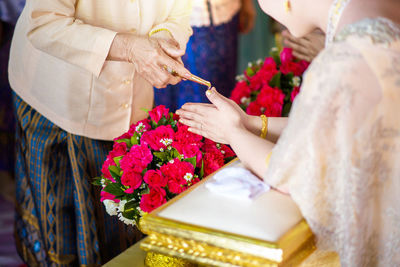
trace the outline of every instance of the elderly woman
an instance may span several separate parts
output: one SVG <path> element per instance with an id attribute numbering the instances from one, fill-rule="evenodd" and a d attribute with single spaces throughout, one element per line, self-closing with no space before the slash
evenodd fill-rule
<path id="1" fill-rule="evenodd" d="M 400 126 L 398 116 L 400 110 L 400 2 L 395 0 L 258 0 L 264 11 L 285 25 L 294 36 L 301 37 L 320 27 L 326 34 L 326 47 L 313 61 L 305 76 L 301 91 L 295 102 L 286 126 L 284 119 L 248 116 L 235 104 L 212 89 L 207 94 L 213 105 L 201 104 L 185 104 L 179 112 L 182 122 L 190 126 L 191 131 L 231 145 L 241 160 L 267 183 L 282 191 L 289 193 L 298 205 L 317 238 L 317 246 L 320 251 L 332 251 L 339 254 L 342 266 L 400 266 L 400 167 Z"/>
<path id="2" fill-rule="evenodd" d="M 109 141 L 128 130 L 130 124 L 144 118 L 147 114 L 142 110 L 151 108 L 153 104 L 152 85 L 161 88 L 169 84 L 176 84 L 181 80 L 165 70 L 173 69 L 182 77 L 188 77 L 189 73 L 179 61 L 191 33 L 189 21 L 191 9 L 190 0 L 122 0 L 118 1 L 98 0 L 37 0 L 28 1 L 17 24 L 11 50 L 9 69 L 9 79 L 15 94 L 14 99 L 17 121 L 17 165 L 16 169 L 17 191 L 17 209 L 16 236 L 19 252 L 29 266 L 43 266 L 98 265 L 105 262 L 141 236 L 137 233 L 129 235 L 115 220 L 105 214 L 99 204 L 101 200 L 91 186 L 91 179 L 99 174 L 103 162 L 112 145 Z"/>

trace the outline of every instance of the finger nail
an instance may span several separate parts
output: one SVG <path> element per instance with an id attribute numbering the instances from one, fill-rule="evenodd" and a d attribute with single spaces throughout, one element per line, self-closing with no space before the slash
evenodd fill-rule
<path id="1" fill-rule="evenodd" d="M 191 79 L 192 75 L 189 73 L 185 73 L 184 76 L 184 78 L 189 79 Z"/>
<path id="2" fill-rule="evenodd" d="M 208 89 L 208 91 L 207 89 L 205 93 L 207 97 L 210 97 L 212 93 L 212 90 L 211 92 L 212 89 Z"/>

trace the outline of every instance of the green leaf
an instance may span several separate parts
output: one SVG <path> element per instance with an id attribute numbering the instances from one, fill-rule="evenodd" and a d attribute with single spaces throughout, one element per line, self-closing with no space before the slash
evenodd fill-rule
<path id="1" fill-rule="evenodd" d="M 141 195 L 145 194 L 149 194 L 150 193 L 150 189 L 147 185 L 145 188 L 141 190 Z"/>
<path id="2" fill-rule="evenodd" d="M 278 73 L 274 75 L 269 84 L 272 87 L 276 87 L 280 88 L 281 86 L 281 72 L 278 72 Z"/>
<path id="3" fill-rule="evenodd" d="M 247 75 L 250 77 L 252 77 L 255 73 L 251 67 L 248 67 L 246 70 Z"/>
<path id="4" fill-rule="evenodd" d="M 122 156 L 118 156 L 120 157 L 116 157 L 113 159 L 115 163 L 117 166 L 118 167 L 120 167 L 120 160 L 124 157 Z"/>
<path id="5" fill-rule="evenodd" d="M 192 164 L 195 169 L 196 167 L 196 157 L 191 157 L 193 158 L 187 158 L 182 161 L 184 161 L 188 162 Z"/>
<path id="6" fill-rule="evenodd" d="M 204 175 L 204 160 L 201 161 L 202 165 L 201 163 L 200 175 L 200 179 L 202 179 Z"/>
<path id="7" fill-rule="evenodd" d="M 286 103 L 283 108 L 282 111 L 282 117 L 287 117 L 289 114 L 291 109 L 292 103 L 288 102 L 290 103 Z"/>
<path id="8" fill-rule="evenodd" d="M 120 197 L 124 195 L 124 191 L 123 190 L 119 185 L 115 183 L 112 183 L 103 188 L 103 192 L 104 191 L 113 195 L 117 197 Z"/>
<path id="9" fill-rule="evenodd" d="M 181 154 L 174 148 L 172 148 L 172 157 L 175 158 L 179 158 L 180 159 L 181 158 Z"/>
<path id="10" fill-rule="evenodd" d="M 136 132 L 135 131 L 133 135 L 130 140 L 130 141 L 132 145 L 136 145 L 139 144 L 140 138 L 139 134 Z"/>
<path id="11" fill-rule="evenodd" d="M 102 186 L 101 179 L 102 181 L 102 177 L 97 177 L 93 178 L 92 184 L 96 186 Z"/>
<path id="12" fill-rule="evenodd" d="M 162 125 L 166 125 L 168 121 L 167 120 L 164 116 L 162 116 L 158 123 L 158 126 Z"/>
<path id="13" fill-rule="evenodd" d="M 281 65 L 280 55 L 280 51 L 276 47 L 274 47 L 272 48 L 271 49 L 269 53 L 270 55 L 274 60 L 275 62 L 278 67 Z"/>
<path id="14" fill-rule="evenodd" d="M 153 154 L 162 161 L 164 162 L 167 161 L 167 153 L 163 152 L 154 152 Z"/>
<path id="15" fill-rule="evenodd" d="M 115 180 L 120 181 L 120 176 L 121 178 L 120 172 L 120 168 L 116 166 L 112 165 L 110 167 L 109 165 L 109 170 L 111 175 Z"/>
<path id="16" fill-rule="evenodd" d="M 131 140 L 129 139 L 120 139 L 115 141 L 118 143 L 120 143 L 125 142 L 129 148 L 130 146 L 131 148 Z"/>

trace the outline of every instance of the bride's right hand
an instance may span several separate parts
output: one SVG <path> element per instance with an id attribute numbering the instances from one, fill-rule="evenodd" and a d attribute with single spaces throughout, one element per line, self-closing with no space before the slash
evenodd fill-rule
<path id="1" fill-rule="evenodd" d="M 186 78 L 190 78 L 190 73 L 184 66 L 179 58 L 184 55 L 185 51 L 180 49 L 176 42 L 172 39 L 168 40 L 136 35 L 127 33 L 118 33 L 114 39 L 113 43 L 111 46 L 108 59 L 131 62 L 134 66 L 136 71 L 140 75 L 156 88 L 163 88 L 170 84 L 176 84 L 181 81 L 181 77 Z M 173 75 L 166 70 L 166 68 L 175 71 L 179 76 Z"/>

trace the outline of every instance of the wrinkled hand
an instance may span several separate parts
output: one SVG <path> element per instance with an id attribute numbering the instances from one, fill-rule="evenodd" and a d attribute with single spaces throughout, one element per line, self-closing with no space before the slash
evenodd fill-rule
<path id="1" fill-rule="evenodd" d="M 281 33 L 284 39 L 284 45 L 288 47 L 293 49 L 293 54 L 296 58 L 307 61 L 311 62 L 319 53 L 324 47 L 325 43 L 325 35 L 321 30 L 316 30 L 310 33 L 303 37 L 299 38 L 293 36 L 286 30 Z"/>
<path id="2" fill-rule="evenodd" d="M 164 39 L 141 36 L 125 33 L 118 33 L 110 50 L 111 59 L 113 55 L 117 54 L 116 58 L 121 57 L 134 65 L 136 71 L 145 79 L 156 88 L 164 88 L 169 84 L 176 84 L 181 81 L 181 77 L 188 78 L 190 77 L 190 73 L 183 65 L 179 58 L 184 55 L 185 51 L 179 48 L 179 44 L 174 39 Z M 173 70 L 180 76 L 173 75 L 167 71 L 167 69 Z"/>
<path id="3" fill-rule="evenodd" d="M 242 2 L 242 6 L 239 13 L 239 31 L 242 33 L 246 33 L 250 32 L 253 28 L 255 23 L 256 11 L 252 0 L 243 0 Z"/>
<path id="4" fill-rule="evenodd" d="M 244 129 L 245 127 L 243 121 L 246 115 L 235 102 L 223 96 L 216 91 L 215 88 L 210 89 L 206 95 L 212 104 L 196 103 L 187 103 L 183 105 L 181 109 L 176 112 L 180 117 L 180 122 L 188 126 L 190 131 L 220 143 L 229 144 L 231 133 L 235 132 L 238 129 Z"/>

